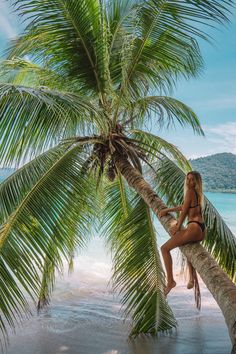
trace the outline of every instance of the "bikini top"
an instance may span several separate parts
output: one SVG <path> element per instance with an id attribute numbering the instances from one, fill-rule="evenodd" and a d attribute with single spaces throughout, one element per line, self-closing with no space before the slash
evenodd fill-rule
<path id="1" fill-rule="evenodd" d="M 197 202 L 197 204 L 193 206 L 188 207 L 190 208 L 194 208 L 198 206 L 200 207 L 200 214 L 203 219 L 202 213 L 202 209 L 200 204 L 198 200 L 198 195 L 195 189 L 194 190 L 196 196 Z"/>
<path id="2" fill-rule="evenodd" d="M 199 202 L 198 201 L 198 195 L 195 189 L 194 190 L 196 196 L 197 202 L 197 204 L 193 206 L 188 207 L 190 208 L 194 208 L 198 206 L 200 206 L 201 207 Z"/>

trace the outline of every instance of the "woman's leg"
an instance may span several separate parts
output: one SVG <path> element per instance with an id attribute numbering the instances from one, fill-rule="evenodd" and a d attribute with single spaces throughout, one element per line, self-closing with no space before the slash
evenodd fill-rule
<path id="1" fill-rule="evenodd" d="M 187 260 L 187 263 L 189 275 L 189 280 L 187 286 L 188 289 L 192 289 L 194 285 L 194 271 L 195 271 L 191 263 Z"/>
<path id="2" fill-rule="evenodd" d="M 182 230 L 173 235 L 166 243 L 161 246 L 161 250 L 165 266 L 167 278 L 167 284 L 165 289 L 164 290 L 164 294 L 167 295 L 172 288 L 175 287 L 176 283 L 173 277 L 172 262 L 172 258 L 170 252 L 171 250 L 175 248 L 186 244 L 190 242 L 196 241 L 200 241 L 201 235 L 198 229 L 190 227 L 186 228 L 188 229 Z"/>
<path id="3" fill-rule="evenodd" d="M 166 245 L 165 243 L 162 247 L 161 245 L 161 250 L 165 267 L 167 276 L 167 285 L 164 290 L 164 294 L 167 295 L 170 290 L 177 285 L 173 277 L 172 260 L 171 253 L 170 255 L 170 250 L 164 245 Z"/>

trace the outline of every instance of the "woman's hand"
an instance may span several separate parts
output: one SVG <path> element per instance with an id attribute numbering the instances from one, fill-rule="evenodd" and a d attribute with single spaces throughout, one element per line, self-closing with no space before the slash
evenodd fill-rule
<path id="1" fill-rule="evenodd" d="M 177 222 L 175 225 L 170 228 L 170 232 L 173 236 L 174 235 L 179 231 L 180 231 L 180 228 Z"/>
<path id="2" fill-rule="evenodd" d="M 159 218 L 166 216 L 168 213 L 168 209 L 165 209 L 161 210 L 158 214 Z"/>

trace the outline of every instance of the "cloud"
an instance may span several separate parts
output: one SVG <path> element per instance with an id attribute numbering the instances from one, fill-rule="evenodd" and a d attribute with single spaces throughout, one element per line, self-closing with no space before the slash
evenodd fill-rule
<path id="1" fill-rule="evenodd" d="M 14 16 L 10 14 L 10 10 L 7 5 L 5 0 L 0 0 L 0 31 L 4 37 L 9 38 L 15 37 L 17 35 L 16 26 L 15 24 L 14 26 Z"/>
<path id="2" fill-rule="evenodd" d="M 236 154 L 236 122 L 235 122 L 230 121 L 225 123 L 219 124 L 213 127 L 204 127 L 204 132 L 205 130 L 209 142 L 213 143 L 216 147 L 222 151 L 232 152 L 232 153 Z"/>
<path id="3" fill-rule="evenodd" d="M 190 128 L 186 129 L 181 128 L 177 127 L 176 131 L 174 132 L 170 130 L 166 131 L 160 136 L 178 147 L 187 158 L 191 159 L 208 156 L 214 154 L 226 152 L 230 152 L 236 155 L 236 121 L 229 120 L 224 122 L 220 122 L 216 124 L 202 125 L 205 135 L 204 137 L 194 134 Z M 153 131 L 154 134 L 160 135 L 158 131 Z"/>

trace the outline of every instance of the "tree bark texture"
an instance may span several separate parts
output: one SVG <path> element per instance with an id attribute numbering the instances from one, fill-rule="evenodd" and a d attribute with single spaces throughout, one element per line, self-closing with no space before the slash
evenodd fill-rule
<path id="1" fill-rule="evenodd" d="M 236 354 L 236 286 L 207 251 L 202 246 L 199 242 L 193 244 L 189 244 L 180 247 L 181 250 L 197 271 L 219 306 L 224 316 L 232 343 L 233 346 L 231 354 Z M 128 160 L 117 154 L 114 158 L 116 166 L 128 183 L 130 187 L 134 188 L 136 191 L 153 211 L 157 217 L 161 209 L 166 208 L 166 206 L 163 202 L 144 179 L 142 175 L 130 164 Z M 170 216 L 159 219 L 159 220 L 170 236 L 170 227 L 176 223 L 176 219 Z"/>

